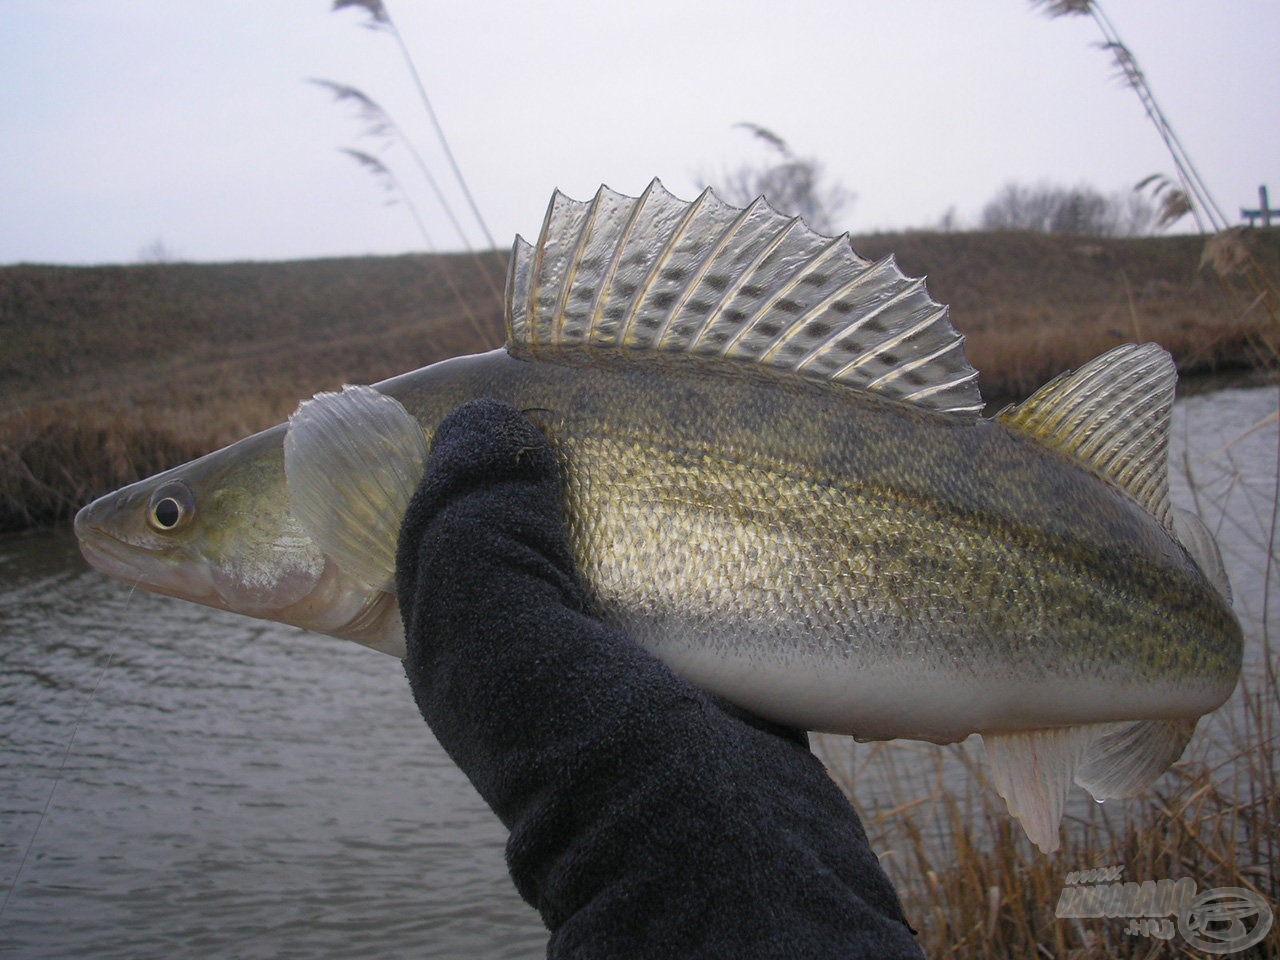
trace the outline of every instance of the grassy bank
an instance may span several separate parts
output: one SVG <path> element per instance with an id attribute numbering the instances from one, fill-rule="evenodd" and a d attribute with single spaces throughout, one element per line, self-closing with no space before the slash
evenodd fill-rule
<path id="1" fill-rule="evenodd" d="M 471 258 L 403 257 L 275 264 L 177 265 L 94 268 L 15 267 L 0 269 L 0 526 L 13 529 L 67 515 L 94 495 L 203 453 L 285 418 L 301 398 L 346 382 L 370 382 L 449 356 L 498 344 L 501 312 L 492 287 Z M 1247 678 L 1227 708 L 1204 721 L 1188 755 L 1143 797 L 1091 806 L 1069 814 L 1063 848 L 1049 857 L 1035 851 L 988 784 L 976 744 L 946 749 L 917 743 L 864 745 L 829 737 L 819 749 L 858 807 L 931 957 L 1202 957 L 1178 934 L 1168 941 L 1126 934 L 1123 919 L 1060 919 L 1054 912 L 1071 872 L 1124 864 L 1126 881 L 1193 878 L 1201 890 L 1242 886 L 1278 903 L 1280 695 L 1275 672 Z M 861 238 L 855 245 L 868 257 L 895 251 L 905 272 L 928 275 L 935 298 L 950 303 L 989 400 L 1009 401 L 1123 340 L 1156 340 L 1171 349 L 1188 378 L 1218 370 L 1274 369 L 1279 339 L 1274 315 L 1245 280 L 1200 268 L 1201 238 L 1106 240 L 1010 234 L 907 234 Z M 1280 230 L 1253 235 L 1253 254 L 1271 284 L 1280 282 Z M 1234 957 L 1280 956 L 1280 924 L 1265 941 Z M 1261 662 L 1277 663 L 1269 646 Z"/>
<path id="2" fill-rule="evenodd" d="M 445 357 L 491 347 L 500 343 L 500 258 L 493 254 L 482 263 L 465 256 L 340 259 L 308 262 L 75 268 L 30 266 L 0 269 L 0 531 L 67 517 L 90 497 L 198 455 L 283 419 L 302 398 L 345 382 L 372 382 Z M 1115 240 L 1013 233 L 912 234 L 866 236 L 854 242 L 866 257 L 895 253 L 906 273 L 928 276 L 934 297 L 951 304 L 953 321 L 964 334 L 988 399 L 1007 401 L 1124 340 L 1156 340 L 1171 349 L 1186 374 L 1254 366 L 1276 351 L 1276 331 L 1247 284 L 1200 268 L 1203 239 L 1191 237 Z M 1252 252 L 1272 282 L 1280 278 L 1280 230 L 1253 233 Z"/>
<path id="3" fill-rule="evenodd" d="M 1126 918 L 1056 916 L 1056 910 L 1073 873 L 1103 867 L 1124 867 L 1120 882 L 1192 878 L 1199 893 L 1219 888 L 1243 888 L 1259 894 L 1275 909 L 1280 902 L 1276 865 L 1280 854 L 1280 765 L 1277 754 L 1280 731 L 1280 695 L 1273 675 L 1247 677 L 1231 702 L 1202 722 L 1188 752 L 1152 789 L 1135 798 L 1090 805 L 1065 817 L 1062 847 L 1047 856 L 1033 847 L 991 786 L 977 742 L 945 747 L 907 741 L 851 745 L 847 738 L 820 737 L 819 752 L 863 816 L 870 839 L 899 890 L 927 957 L 966 960 L 1001 957 L 1090 958 L 1203 958 L 1206 954 L 1177 932 L 1168 940 L 1126 932 Z M 1280 957 L 1280 928 L 1274 927 L 1261 943 L 1229 955 L 1242 958 Z"/>
<path id="4" fill-rule="evenodd" d="M 487 281 L 471 257 L 397 257 L 303 262 L 74 268 L 35 266 L 0 267 L 0 530 L 10 530 L 66 517 L 90 497 L 189 459 L 284 419 L 302 398 L 346 382 L 371 382 L 439 359 L 501 342 L 500 265 L 491 265 Z"/>

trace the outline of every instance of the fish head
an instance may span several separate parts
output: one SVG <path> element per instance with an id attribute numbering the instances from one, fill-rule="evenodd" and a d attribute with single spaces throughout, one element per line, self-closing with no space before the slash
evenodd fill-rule
<path id="1" fill-rule="evenodd" d="M 78 511 L 74 525 L 82 553 L 92 567 L 112 577 L 158 593 L 249 616 L 281 622 L 353 640 L 396 654 L 403 643 L 395 597 L 346 572 L 323 551 L 293 512 L 282 447 L 287 425 L 281 425 L 98 499 Z"/>

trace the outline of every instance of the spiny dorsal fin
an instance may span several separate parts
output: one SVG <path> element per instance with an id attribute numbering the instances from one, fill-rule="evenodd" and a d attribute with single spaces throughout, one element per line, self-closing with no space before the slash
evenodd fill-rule
<path id="1" fill-rule="evenodd" d="M 508 347 L 516 353 L 573 344 L 725 357 L 768 365 L 820 380 L 832 380 L 938 410 L 976 418 L 982 406 L 975 372 L 963 352 L 963 339 L 949 323 L 946 307 L 931 300 L 922 281 L 905 278 L 890 257 L 874 263 L 856 255 L 846 236 L 827 239 L 773 210 L 761 198 L 745 209 L 730 207 L 708 190 L 691 203 L 677 199 L 655 179 L 638 199 L 601 188 L 592 202 L 577 202 L 557 192 L 552 200 L 536 247 L 517 238 L 507 288 Z"/>
<path id="2" fill-rule="evenodd" d="M 1044 443 L 1069 455 L 1123 489 L 1172 532 L 1167 467 L 1170 420 L 1176 383 L 1176 368 L 1170 355 L 1156 343 L 1139 345 L 1125 344 L 1110 350 L 1074 372 L 1058 376 L 1020 404 L 1004 409 L 997 418 Z"/>

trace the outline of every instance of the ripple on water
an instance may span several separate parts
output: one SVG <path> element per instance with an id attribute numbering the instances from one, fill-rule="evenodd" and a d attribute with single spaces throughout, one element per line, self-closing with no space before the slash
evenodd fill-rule
<path id="1" fill-rule="evenodd" d="M 86 570 L 68 532 L 0 539 L 0 877 L 6 890 L 36 826 L 78 717 L 98 685 L 17 888 L 0 925 L 0 956 L 126 958 L 188 956 L 285 957 L 527 957 L 542 954 L 546 936 L 535 914 L 518 899 L 504 871 L 502 828 L 433 739 L 416 713 L 398 662 L 352 645 L 131 590 Z M 1180 402 L 1175 410 L 1174 463 L 1191 465 L 1195 495 L 1175 471 L 1172 480 L 1176 502 L 1199 501 L 1221 541 L 1247 634 L 1260 634 L 1269 510 L 1277 442 L 1274 422 L 1228 444 L 1275 411 L 1275 390 L 1228 391 Z M 939 750 L 915 743 L 901 748 L 914 766 L 932 763 Z M 828 737 L 826 748 L 846 758 L 873 747 Z M 960 790 L 969 783 L 962 765 L 950 760 Z"/>
<path id="2" fill-rule="evenodd" d="M 419 719 L 398 661 L 348 644 L 159 597 L 112 583 L 85 569 L 67 532 L 0 540 L 0 724 L 0 875 L 6 890 L 34 831 L 80 712 L 98 685 L 1 926 L 0 955 L 77 957 L 262 956 L 532 956 L 544 950 L 546 931 L 510 885 L 503 859 L 505 832 Z"/>

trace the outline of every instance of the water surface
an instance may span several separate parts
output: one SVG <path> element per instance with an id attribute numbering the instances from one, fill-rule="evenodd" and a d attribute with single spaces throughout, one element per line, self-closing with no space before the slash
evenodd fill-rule
<path id="1" fill-rule="evenodd" d="M 0 888 L 8 893 L 28 845 L 31 850 L 0 922 L 0 955 L 28 957 L 531 957 L 543 954 L 546 935 L 536 916 L 514 893 L 503 864 L 504 831 L 432 737 L 416 712 L 398 661 L 353 645 L 136 591 L 87 570 L 66 530 L 0 539 Z M 1177 404 L 1174 461 L 1195 478 L 1195 494 L 1175 470 L 1175 501 L 1198 506 L 1223 547 L 1255 667 L 1265 618 L 1278 618 L 1264 603 L 1277 451 L 1275 389 L 1225 390 Z M 846 738 L 827 738 L 826 749 L 836 763 L 858 755 Z M 894 797 L 888 783 L 859 783 L 859 796 Z M 950 784 L 963 791 L 967 775 L 958 764 Z M 1090 802 L 1075 790 L 1072 804 Z"/>
<path id="2" fill-rule="evenodd" d="M 0 887 L 7 889 L 37 825 L 40 830 L 0 923 L 0 956 L 126 958 L 189 956 L 284 957 L 529 957 L 543 954 L 546 935 L 535 913 L 518 898 L 505 872 L 502 827 L 435 741 L 416 711 L 398 660 L 338 641 L 129 589 L 85 568 L 68 531 L 0 540 L 0 757 Z M 40 816 L 56 780 L 48 815 Z"/>

